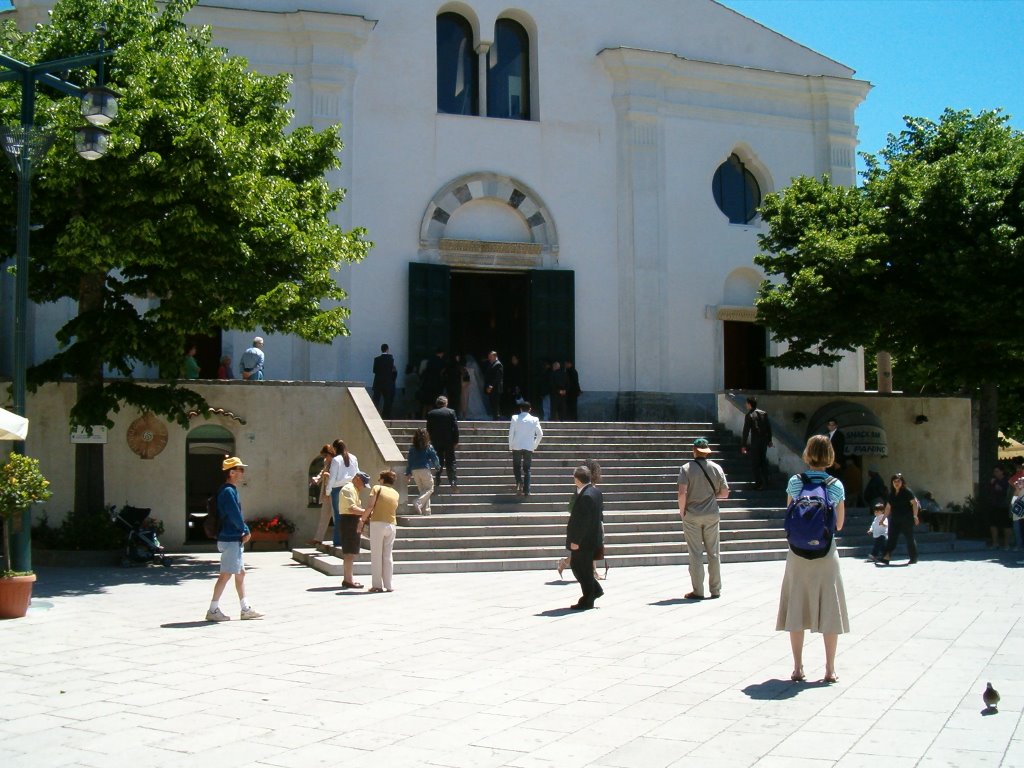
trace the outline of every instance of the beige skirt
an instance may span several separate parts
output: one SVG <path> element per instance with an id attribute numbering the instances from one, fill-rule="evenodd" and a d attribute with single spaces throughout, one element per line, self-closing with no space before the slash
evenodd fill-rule
<path id="1" fill-rule="evenodd" d="M 841 577 L 837 547 L 834 539 L 829 553 L 824 557 L 812 560 L 804 558 L 790 551 L 787 557 L 785 574 L 782 585 L 776 630 L 795 631 L 806 630 L 827 634 L 839 634 L 849 632 L 849 623 L 843 583 Z"/>

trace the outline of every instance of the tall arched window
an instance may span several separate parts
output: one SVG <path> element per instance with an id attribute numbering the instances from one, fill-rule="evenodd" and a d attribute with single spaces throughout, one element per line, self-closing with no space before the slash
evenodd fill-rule
<path id="1" fill-rule="evenodd" d="M 745 224 L 753 220 L 761 201 L 760 188 L 756 179 L 736 154 L 731 154 L 727 161 L 717 168 L 713 181 L 713 191 L 715 202 L 731 223 Z"/>
<path id="2" fill-rule="evenodd" d="M 528 33 L 522 25 L 511 19 L 502 18 L 496 22 L 494 40 L 488 54 L 487 81 L 487 116 L 495 117 L 530 120 L 530 42 Z"/>
<path id="3" fill-rule="evenodd" d="M 474 48 L 472 25 L 459 14 L 449 12 L 438 15 L 436 20 L 437 54 L 437 112 L 452 114 L 478 115 L 478 58 Z"/>

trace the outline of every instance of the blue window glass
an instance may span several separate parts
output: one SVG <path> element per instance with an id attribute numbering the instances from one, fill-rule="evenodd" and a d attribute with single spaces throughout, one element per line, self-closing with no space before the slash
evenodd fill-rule
<path id="1" fill-rule="evenodd" d="M 452 114 L 478 115 L 478 58 L 474 48 L 472 27 L 464 17 L 455 13 L 444 13 L 437 16 L 436 25 L 437 47 L 437 112 Z"/>
<path id="2" fill-rule="evenodd" d="M 759 186 L 753 174 L 747 170 L 740 159 L 736 154 L 732 154 L 716 171 L 713 181 L 713 190 L 715 201 L 719 208 L 729 219 L 730 223 L 746 224 L 754 219 L 761 201 L 761 194 Z"/>
<path id="3" fill-rule="evenodd" d="M 494 42 L 488 53 L 487 82 L 487 116 L 494 117 L 530 120 L 530 46 L 529 35 L 522 25 L 512 19 L 499 19 L 495 26 Z"/>

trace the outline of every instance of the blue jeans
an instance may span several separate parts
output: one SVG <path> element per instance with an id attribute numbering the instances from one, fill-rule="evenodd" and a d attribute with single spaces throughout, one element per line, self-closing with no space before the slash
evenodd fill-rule
<path id="1" fill-rule="evenodd" d="M 341 543 L 340 536 L 340 517 L 339 500 L 342 487 L 338 486 L 331 489 L 331 499 L 333 515 L 333 519 L 332 542 L 334 547 L 340 547 Z"/>

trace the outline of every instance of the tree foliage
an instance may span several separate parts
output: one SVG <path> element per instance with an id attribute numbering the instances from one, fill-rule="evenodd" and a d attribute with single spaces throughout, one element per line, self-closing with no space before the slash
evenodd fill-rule
<path id="1" fill-rule="evenodd" d="M 178 378 L 186 337 L 228 329 L 289 333 L 323 344 L 347 333 L 345 295 L 332 274 L 345 263 L 363 259 L 369 247 L 360 228 L 346 232 L 329 220 L 345 193 L 328 185 L 324 174 L 338 166 L 342 147 L 337 126 L 318 132 L 302 125 L 289 132 L 289 76 L 251 73 L 246 61 L 211 45 L 210 30 L 185 27 L 183 17 L 196 0 L 171 0 L 159 8 L 150 0 L 59 0 L 49 23 L 23 35 L 9 21 L 0 31 L 2 51 L 29 64 L 96 50 L 95 23 L 108 24 L 107 45 L 115 49 L 106 66 L 107 82 L 122 95 L 108 154 L 97 162 L 84 162 L 73 152 L 73 130 L 81 123 L 75 100 L 38 88 L 37 123 L 50 126 L 57 139 L 33 179 L 33 219 L 46 225 L 31 236 L 30 296 L 35 302 L 77 301 L 79 311 L 58 331 L 59 352 L 29 371 L 29 385 L 72 376 L 82 384 L 72 418 L 76 424 L 102 424 L 125 403 L 155 411 L 185 424 L 188 409 L 206 405 L 199 396 L 172 381 L 158 387 L 140 387 L 131 376 L 140 366 L 155 369 L 163 380 Z M 8 170 L 8 183 L 0 184 L 0 242 L 8 238 L 13 219 L 14 175 Z M 0 120 L 17 123 L 20 89 L 0 83 Z M 67 78 L 83 86 L 94 82 L 95 73 L 85 69 L 69 73 Z M 110 380 L 97 385 L 105 371 Z"/>
<path id="2" fill-rule="evenodd" d="M 1015 326 L 1022 313 L 1016 279 L 1024 266 L 1024 138 L 999 111 L 971 112 L 946 110 L 938 121 L 906 117 L 906 130 L 890 136 L 879 156 L 866 155 L 867 171 L 861 188 L 833 187 L 828 179 L 796 178 L 788 189 L 767 197 L 760 212 L 769 229 L 759 240 L 762 251 L 755 260 L 771 278 L 762 285 L 757 303 L 759 315 L 784 348 L 770 363 L 788 368 L 836 362 L 837 352 L 862 346 L 892 353 L 897 386 L 918 391 L 970 393 L 1020 387 L 1024 382 L 1024 337 Z M 995 404 L 982 400 L 982 411 L 994 410 Z"/>

